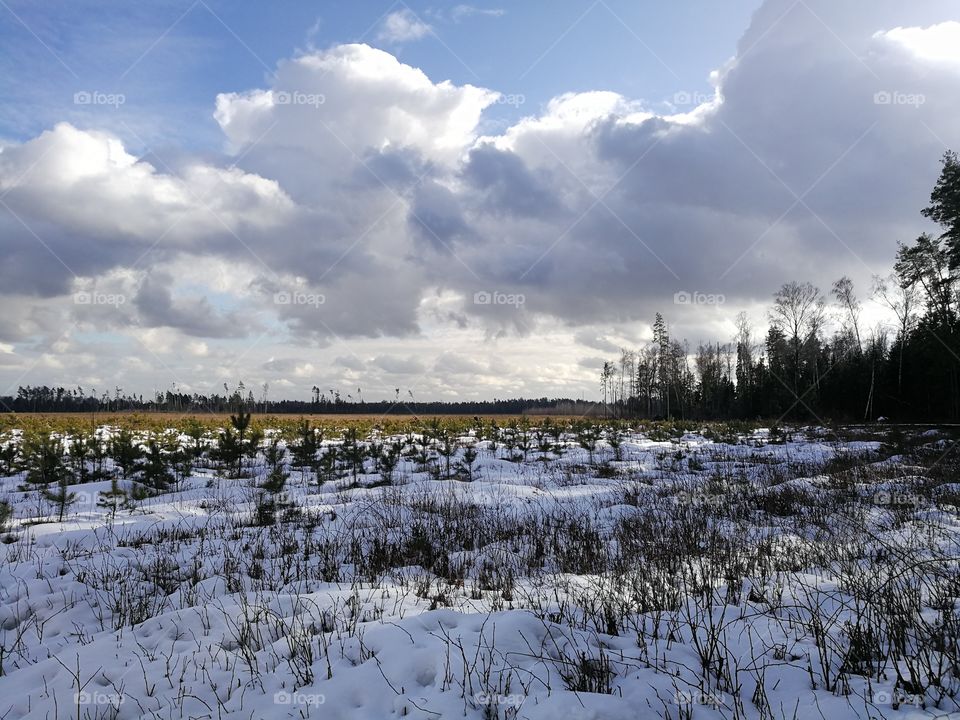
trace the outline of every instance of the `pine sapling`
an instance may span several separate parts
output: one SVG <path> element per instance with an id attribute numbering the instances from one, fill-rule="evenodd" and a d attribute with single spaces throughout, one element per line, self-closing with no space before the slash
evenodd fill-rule
<path id="1" fill-rule="evenodd" d="M 142 478 L 143 484 L 152 494 L 156 495 L 166 492 L 174 478 L 170 468 L 169 460 L 156 438 L 151 438 L 148 442 L 148 446 L 142 470 Z"/>
<path id="2" fill-rule="evenodd" d="M 88 447 L 88 455 L 93 467 L 91 475 L 91 480 L 95 482 L 108 478 L 110 475 L 106 468 L 106 461 L 109 456 L 109 449 L 106 443 L 101 440 L 99 436 L 95 432 L 89 436 L 87 443 Z"/>
<path id="3" fill-rule="evenodd" d="M 138 466 L 143 456 L 143 452 L 139 444 L 135 442 L 131 433 L 126 430 L 122 430 L 110 441 L 110 455 L 116 466 L 120 468 L 122 478 L 127 479 L 138 470 Z"/>
<path id="4" fill-rule="evenodd" d="M 440 440 L 437 451 L 444 459 L 444 477 L 448 479 L 451 475 L 451 459 L 457 452 L 458 448 L 458 444 L 456 440 L 450 432 L 445 430 L 440 433 Z"/>
<path id="5" fill-rule="evenodd" d="M 77 498 L 76 494 L 69 491 L 70 477 L 69 473 L 65 471 L 60 473 L 52 488 L 47 485 L 42 491 L 43 497 L 55 507 L 58 518 L 58 522 L 62 523 L 67 508 L 76 502 Z"/>
<path id="6" fill-rule="evenodd" d="M 592 467 L 594 464 L 594 455 L 599 437 L 599 433 L 597 429 L 593 427 L 589 427 L 584 429 L 579 433 L 578 440 L 581 447 L 588 451 L 589 463 Z"/>
<path id="7" fill-rule="evenodd" d="M 238 451 L 236 460 L 237 464 L 236 477 L 242 476 L 242 466 L 244 454 L 247 450 L 246 438 L 246 434 L 251 422 L 251 414 L 249 411 L 245 412 L 242 404 L 238 405 L 237 414 L 230 414 L 230 422 L 237 435 L 237 441 Z"/>
<path id="8" fill-rule="evenodd" d="M 317 432 L 313 429 L 308 421 L 304 420 L 297 429 L 297 440 L 291 448 L 292 460 L 292 466 L 300 468 L 302 480 L 307 467 L 316 471 L 317 463 L 317 454 L 319 447 Z"/>
<path id="9" fill-rule="evenodd" d="M 285 487 L 289 474 L 285 468 L 285 460 L 286 450 L 279 445 L 279 441 L 275 437 L 265 450 L 265 457 L 269 470 L 257 496 L 256 509 L 256 524 L 260 526 L 266 526 L 275 524 L 277 511 L 289 508 L 290 504 L 285 492 Z"/>
<path id="10" fill-rule="evenodd" d="M 8 529 L 8 525 L 12 519 L 13 511 L 9 502 L 2 500 L 0 503 L 0 533 L 5 533 Z"/>
<path id="11" fill-rule="evenodd" d="M 238 435 L 230 428 L 226 428 L 221 430 L 217 446 L 212 455 L 221 465 L 225 475 L 229 476 L 235 470 L 238 474 L 243 453 L 242 445 Z"/>
<path id="12" fill-rule="evenodd" d="M 364 469 L 364 460 L 366 456 L 366 449 L 359 440 L 356 428 L 350 427 L 344 432 L 343 441 L 341 445 L 341 451 L 351 470 L 354 485 L 358 484 L 358 476 Z"/>
<path id="13" fill-rule="evenodd" d="M 464 449 L 461 466 L 467 476 L 467 480 L 472 483 L 473 480 L 473 466 L 478 457 L 478 451 L 475 443 L 469 443 Z"/>
<path id="14" fill-rule="evenodd" d="M 57 484 L 68 476 L 68 471 L 64 464 L 59 440 L 55 440 L 46 433 L 38 437 L 30 439 L 25 445 L 24 451 L 27 470 L 24 483 L 19 487 L 23 491 L 37 490 L 38 497 L 41 501 L 46 498 L 46 492 L 53 484 Z M 38 513 L 42 511 L 42 501 L 38 506 Z"/>
<path id="15" fill-rule="evenodd" d="M 398 441 L 389 444 L 381 448 L 379 455 L 378 468 L 382 479 L 385 484 L 391 484 L 393 481 L 393 476 L 399 461 L 402 449 L 402 443 Z"/>
<path id="16" fill-rule="evenodd" d="M 0 476 L 7 476 L 12 475 L 15 471 L 20 451 L 20 446 L 15 440 L 11 439 L 5 442 L 0 448 Z"/>
<path id="17" fill-rule="evenodd" d="M 100 507 L 108 511 L 111 521 L 115 520 L 117 511 L 122 508 L 127 507 L 130 503 L 129 493 L 120 486 L 116 477 L 111 479 L 111 485 L 110 489 L 99 493 L 97 504 Z"/>

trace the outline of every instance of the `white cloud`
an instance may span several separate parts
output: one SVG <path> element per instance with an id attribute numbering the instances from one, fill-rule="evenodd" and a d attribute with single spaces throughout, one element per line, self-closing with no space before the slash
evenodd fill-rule
<path id="1" fill-rule="evenodd" d="M 924 27 L 899 27 L 874 34 L 876 38 L 887 41 L 909 52 L 922 62 L 949 65 L 960 70 L 960 22 L 950 21 Z"/>
<path id="2" fill-rule="evenodd" d="M 119 139 L 103 132 L 81 130 L 62 122 L 53 129 L 22 145 L 5 148 L 0 157 L 0 186 L 9 196 L 8 204 L 21 207 L 27 213 L 36 212 L 44 221 L 60 223 L 74 233 L 113 234 L 152 240 L 162 236 L 176 242 L 242 225 L 272 227 L 287 222 L 293 206 L 276 181 L 249 175 L 237 169 L 223 169 L 195 163 L 184 168 L 179 176 L 158 172 L 152 165 L 129 154 Z"/>
<path id="3" fill-rule="evenodd" d="M 384 42 L 397 44 L 419 40 L 432 32 L 431 26 L 423 21 L 409 9 L 403 9 L 389 13 L 384 19 L 378 34 L 378 39 Z"/>
<path id="4" fill-rule="evenodd" d="M 448 81 L 433 83 L 422 70 L 402 63 L 389 53 L 363 44 L 350 44 L 297 58 L 281 64 L 270 89 L 218 95 L 215 116 L 234 149 L 251 148 L 255 159 L 289 150 L 314 153 L 324 164 L 310 173 L 310 184 L 326 180 L 324 168 L 357 164 L 372 152 L 396 152 L 411 150 L 432 161 L 453 162 L 473 141 L 482 112 L 497 99 L 498 93 L 469 85 L 457 86 Z M 285 166 L 272 165 L 283 181 L 291 181 L 290 173 L 299 171 L 293 158 L 282 157 Z M 281 94 L 289 101 L 277 102 Z"/>

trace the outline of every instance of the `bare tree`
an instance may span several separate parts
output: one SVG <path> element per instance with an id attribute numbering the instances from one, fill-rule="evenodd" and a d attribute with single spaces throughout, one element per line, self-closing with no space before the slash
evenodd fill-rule
<path id="1" fill-rule="evenodd" d="M 897 319 L 898 325 L 897 329 L 899 345 L 898 372 L 898 393 L 902 388 L 902 375 L 904 355 L 904 347 L 908 336 L 913 327 L 917 308 L 919 303 L 918 291 L 916 285 L 903 285 L 894 273 L 885 278 L 875 275 L 873 293 L 878 300 L 892 311 Z"/>
<path id="2" fill-rule="evenodd" d="M 862 355 L 863 349 L 859 325 L 859 319 L 862 309 L 861 304 L 855 293 L 852 280 L 848 276 L 843 276 L 833 284 L 832 292 L 848 322 L 856 340 L 858 350 Z"/>
<path id="3" fill-rule="evenodd" d="M 792 281 L 783 285 L 774 296 L 774 305 L 770 313 L 771 323 L 781 329 L 785 334 L 791 346 L 793 357 L 793 390 L 796 396 L 800 398 L 800 379 L 801 357 L 803 349 L 817 337 L 824 322 L 825 300 L 819 289 L 808 282 L 802 283 Z"/>

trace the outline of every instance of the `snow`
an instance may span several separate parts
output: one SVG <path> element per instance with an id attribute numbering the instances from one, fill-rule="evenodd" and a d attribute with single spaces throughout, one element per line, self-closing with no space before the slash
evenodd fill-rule
<path id="1" fill-rule="evenodd" d="M 874 676 L 821 668 L 826 649 L 810 629 L 814 613 L 822 612 L 830 645 L 839 648 L 853 613 L 847 584 L 877 567 L 836 569 L 830 547 L 888 542 L 934 556 L 944 570 L 956 567 L 936 553 L 956 553 L 958 519 L 917 495 L 915 506 L 875 500 L 913 492 L 924 476 L 900 472 L 900 458 L 882 459 L 880 441 L 825 441 L 814 428 L 775 443 L 765 430 L 722 444 L 695 432 L 664 442 L 630 431 L 620 447 L 621 460 L 603 440 L 595 452 L 595 468 L 570 434 L 546 462 L 536 449 L 519 463 L 481 439 L 473 482 L 421 473 L 410 457 L 400 461 L 392 485 L 382 485 L 369 459 L 355 488 L 348 477 L 318 484 L 309 472 L 292 469 L 286 496 L 301 509 L 298 518 L 264 528 L 250 525 L 263 458 L 250 470 L 256 477 L 227 478 L 200 467 L 173 490 L 111 516 L 96 500 L 110 481 L 71 486 L 79 496 L 62 525 L 43 512 L 35 492 L 19 491 L 20 475 L 0 480 L 0 495 L 14 507 L 13 532 L 0 550 L 0 718 L 497 718 L 626 720 L 640 717 L 765 718 L 943 717 L 959 708 L 951 697 L 911 696 L 896 685 L 891 665 Z M 767 561 L 729 581 L 698 553 L 683 555 L 690 573 L 669 576 L 660 564 L 592 568 L 590 552 L 624 560 L 632 542 L 683 541 L 667 524 L 704 511 L 702 548 L 728 541 L 765 549 Z M 843 513 L 822 514 L 838 492 L 825 468 L 837 458 L 848 458 L 877 476 L 853 485 L 874 535 L 845 536 Z M 742 498 L 777 505 L 770 514 L 727 514 Z M 834 525 L 835 534 L 825 540 L 812 515 Z M 956 494 L 960 483 L 939 485 L 940 494 Z M 530 550 L 540 543 L 552 549 L 539 555 Z M 709 649 L 713 627 L 721 646 Z M 644 523 L 661 530 L 643 535 Z M 944 682 L 956 691 L 960 677 Z M 895 522 L 897 511 L 914 516 Z"/>

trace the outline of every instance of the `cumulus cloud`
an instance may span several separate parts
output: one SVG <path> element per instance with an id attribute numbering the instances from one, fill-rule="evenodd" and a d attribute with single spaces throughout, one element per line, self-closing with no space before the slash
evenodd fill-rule
<path id="1" fill-rule="evenodd" d="M 218 95 L 215 116 L 234 149 L 249 148 L 254 157 L 245 156 L 244 167 L 255 165 L 274 170 L 273 176 L 298 189 L 305 170 L 311 170 L 303 180 L 328 185 L 331 178 L 341 182 L 344 167 L 361 167 L 379 154 L 409 151 L 429 162 L 452 163 L 473 143 L 482 111 L 496 100 L 499 93 L 470 85 L 457 86 L 448 81 L 434 82 L 420 69 L 404 64 L 387 52 L 361 44 L 349 44 L 289 60 L 280 66 L 270 89 Z"/>
<path id="2" fill-rule="evenodd" d="M 926 27 L 897 27 L 887 31 L 881 31 L 875 34 L 876 39 L 889 41 L 922 60 L 930 63 L 960 66 L 960 22 L 948 21 Z"/>
<path id="3" fill-rule="evenodd" d="M 4 194 L 2 223 L 6 261 L 0 268 L 0 278 L 8 292 L 12 289 L 46 296 L 65 293 L 75 277 L 97 275 L 116 267 L 137 266 L 150 253 L 152 258 L 223 242 L 224 237 L 242 231 L 271 232 L 289 222 L 292 204 L 276 182 L 233 169 L 223 169 L 195 163 L 178 175 L 158 172 L 153 166 L 130 155 L 118 139 L 106 133 L 85 131 L 63 123 L 22 145 L 4 147 L 0 157 L 0 188 Z"/>

